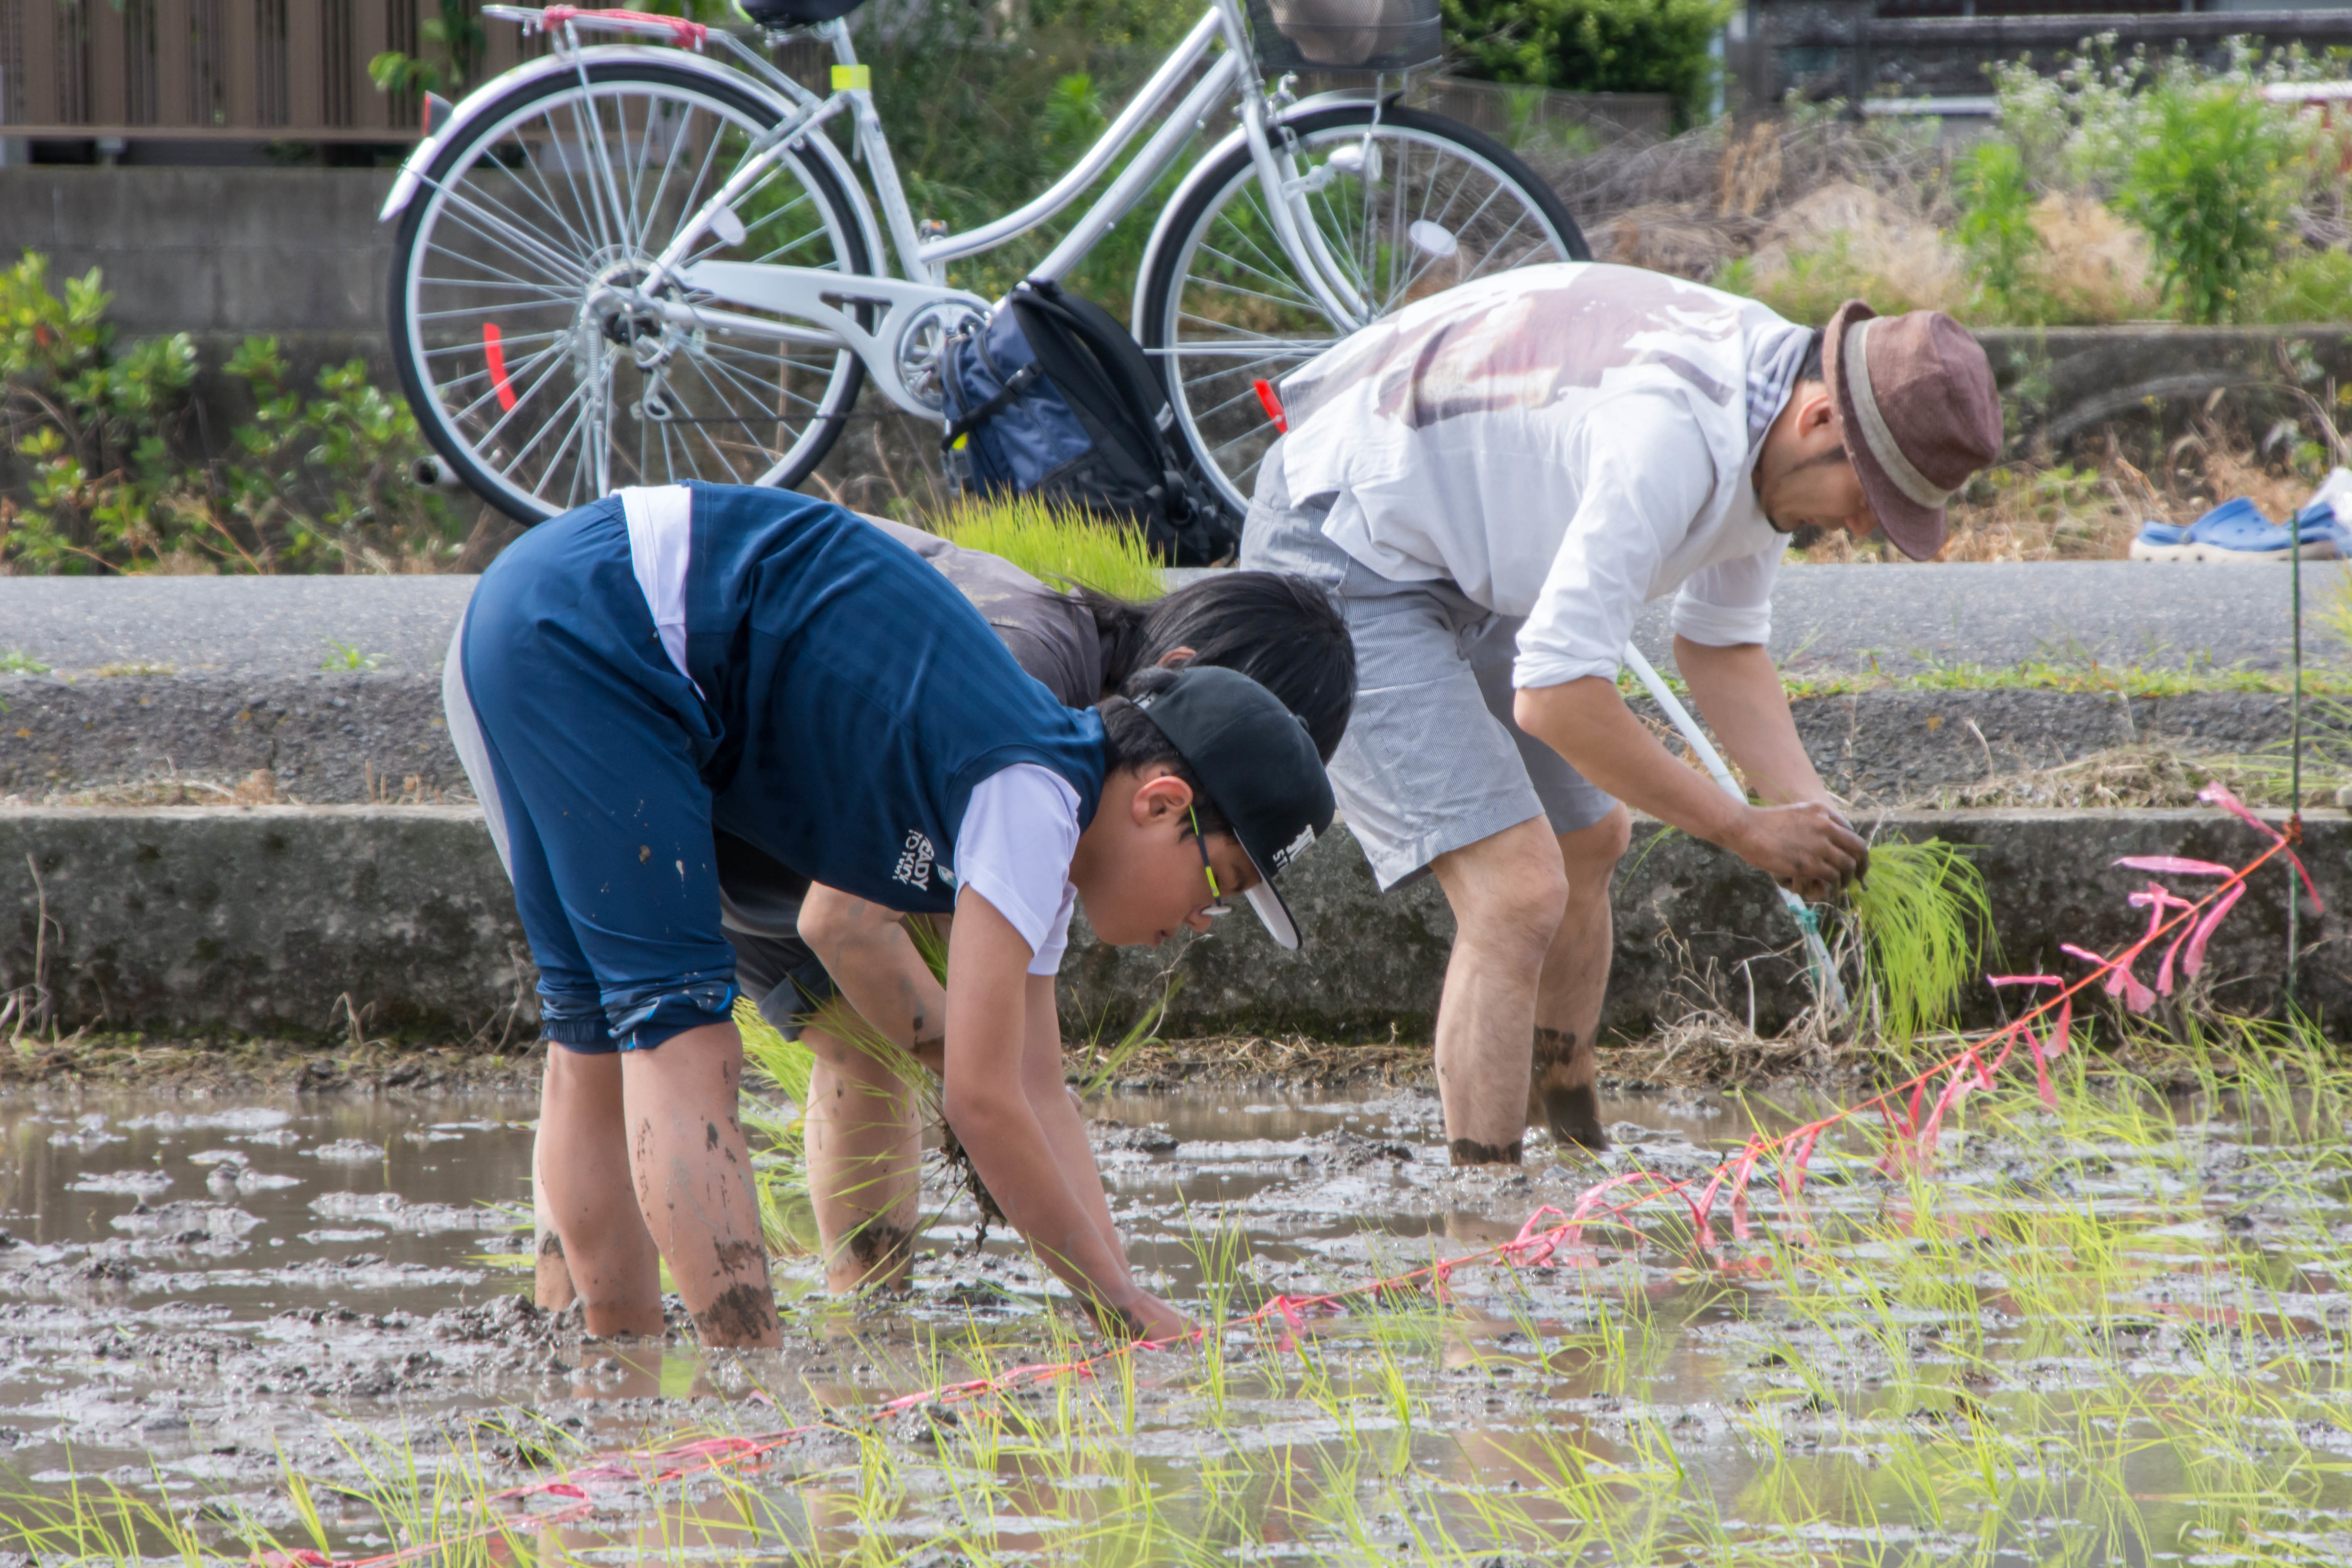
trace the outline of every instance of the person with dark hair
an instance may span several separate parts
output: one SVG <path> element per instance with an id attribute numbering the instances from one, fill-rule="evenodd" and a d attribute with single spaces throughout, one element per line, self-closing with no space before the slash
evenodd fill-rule
<path id="1" fill-rule="evenodd" d="M 891 1063 L 908 1056 L 937 1072 L 944 1037 L 944 994 L 895 908 L 817 884 L 723 833 L 718 843 L 720 895 L 741 985 L 772 1024 L 807 1045 L 816 1058 L 804 1128 L 808 1173 L 829 1285 L 838 1292 L 902 1279 L 911 1260 L 921 1136 L 913 1090 Z M 1054 588 L 1002 559 L 902 524 L 875 524 L 924 558 L 978 608 L 1017 662 L 1068 708 L 1100 703 L 1113 746 L 1150 744 L 1153 731 L 1132 708 L 1108 699 L 1160 668 L 1195 666 L 1234 668 L 1263 685 L 1303 721 L 1319 756 L 1328 759 L 1343 733 L 1355 693 L 1354 648 L 1335 601 L 1313 582 L 1273 573 L 1221 572 L 1142 605 L 1083 587 Z M 567 1304 L 556 1262 L 542 1269 L 541 1306 Z M 875 1035 L 894 1048 L 877 1051 Z"/>
<path id="2" fill-rule="evenodd" d="M 1330 772 L 1351 829 L 1383 889 L 1433 875 L 1456 918 L 1433 1043 L 1451 1154 L 1457 1163 L 1517 1163 L 1527 1126 L 1545 1125 L 1558 1142 L 1602 1147 L 1594 1044 L 1613 947 L 1609 883 L 1629 837 L 1628 805 L 1731 851 L 1783 883 L 1818 897 L 1864 870 L 1868 856 L 1800 742 L 1768 644 L 1773 578 L 1790 534 L 1807 527 L 1884 535 L 1912 559 L 1933 558 L 1945 537 L 1945 500 L 2000 453 L 2002 418 L 1985 353 L 1954 320 L 1931 310 L 1883 319 L 1850 300 L 1821 330 L 1784 321 L 1759 302 L 1633 267 L 1570 263 L 1526 267 L 1425 297 L 1348 337 L 1282 381 L 1287 430 L 1263 458 L 1240 555 L 1243 567 L 1305 574 L 1338 595 L 1358 647 L 1364 691 Z M 1658 744 L 1619 695 L 1619 666 L 1642 605 L 1669 596 L 1676 668 L 1759 801 L 1735 800 Z"/>
<path id="3" fill-rule="evenodd" d="M 514 889 L 535 962 L 548 1056 L 533 1175 L 591 1334 L 660 1332 L 659 1266 L 666 1262 L 706 1345 L 772 1345 L 780 1334 L 738 1105 L 737 955 L 726 938 L 716 832 L 876 906 L 959 916 L 948 951 L 943 1061 L 946 1116 L 988 1188 L 1045 1266 L 1108 1326 L 1153 1339 L 1184 1331 L 1184 1317 L 1133 1281 L 1079 1118 L 1065 1095 L 1053 981 L 1079 897 L 1101 941 L 1156 944 L 1241 894 L 1286 947 L 1299 934 L 1271 880 L 1330 825 L 1330 789 L 1306 726 L 1255 680 L 1229 669 L 1144 670 L 1104 710 L 1066 708 L 1019 667 L 972 605 L 908 549 L 842 508 L 772 489 L 695 484 L 627 489 L 533 528 L 484 574 L 453 640 L 443 685 L 450 730 Z"/>

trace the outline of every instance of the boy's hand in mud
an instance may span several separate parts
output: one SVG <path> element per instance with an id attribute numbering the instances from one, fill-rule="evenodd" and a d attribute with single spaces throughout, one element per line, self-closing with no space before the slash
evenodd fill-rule
<path id="1" fill-rule="evenodd" d="M 1807 900 L 1818 900 L 1865 875 L 1869 858 L 1868 845 L 1832 807 L 1817 801 L 1781 806 L 1748 807 L 1737 837 L 1725 846 Z"/>
<path id="2" fill-rule="evenodd" d="M 1165 1301 L 1148 1293 L 1139 1292 L 1126 1304 L 1106 1314 L 1110 1331 L 1124 1334 L 1127 1338 L 1165 1343 L 1189 1336 L 1193 1331 L 1192 1324 L 1181 1312 Z"/>

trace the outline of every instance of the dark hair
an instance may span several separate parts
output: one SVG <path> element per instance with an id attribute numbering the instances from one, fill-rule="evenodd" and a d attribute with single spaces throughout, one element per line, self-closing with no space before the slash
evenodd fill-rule
<path id="1" fill-rule="evenodd" d="M 1259 682 L 1305 722 L 1321 758 L 1328 763 L 1345 731 L 1356 689 L 1355 649 L 1342 616 L 1328 592 L 1306 577 L 1269 572 L 1222 570 L 1150 604 L 1137 605 L 1088 590 L 1078 591 L 1107 642 L 1105 686 L 1115 691 L 1178 647 L 1192 647 L 1196 664 L 1234 669 Z"/>
<path id="2" fill-rule="evenodd" d="M 1827 384 L 1824 354 L 1827 331 L 1817 328 L 1811 334 L 1811 339 L 1797 377 L 1798 385 L 1807 382 L 1820 382 Z"/>
<path id="3" fill-rule="evenodd" d="M 1166 689 L 1176 680 L 1177 671 L 1153 665 L 1135 671 L 1123 685 L 1119 694 L 1104 699 L 1097 707 L 1105 730 L 1105 771 L 1139 770 L 1156 763 L 1167 763 L 1169 774 L 1184 783 L 1194 793 L 1193 816 L 1202 836 L 1230 831 L 1230 825 L 1206 793 L 1193 771 L 1155 723 L 1130 700 Z"/>

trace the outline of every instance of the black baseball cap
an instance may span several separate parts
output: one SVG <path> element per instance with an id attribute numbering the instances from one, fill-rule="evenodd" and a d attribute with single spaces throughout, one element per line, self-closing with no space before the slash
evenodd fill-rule
<path id="1" fill-rule="evenodd" d="M 1299 949 L 1302 938 L 1276 886 L 1274 878 L 1304 853 L 1335 818 L 1335 802 L 1324 767 L 1305 723 L 1262 685 L 1234 669 L 1189 665 L 1177 670 L 1169 685 L 1132 700 L 1183 759 L 1252 861 L 1261 879 L 1244 896 L 1276 942 L 1287 951 Z"/>

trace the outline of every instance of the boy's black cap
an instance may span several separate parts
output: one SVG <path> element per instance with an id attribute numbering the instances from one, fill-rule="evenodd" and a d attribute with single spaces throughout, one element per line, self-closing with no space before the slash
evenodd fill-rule
<path id="1" fill-rule="evenodd" d="M 1185 761 L 1255 866 L 1261 880 L 1244 896 L 1279 945 L 1294 951 L 1302 945 L 1297 927 L 1275 885 L 1275 877 L 1297 858 L 1333 821 L 1336 805 L 1324 768 L 1306 725 L 1263 686 L 1237 671 L 1223 668 L 1189 666 L 1177 670 L 1171 683 L 1133 700 Z"/>

